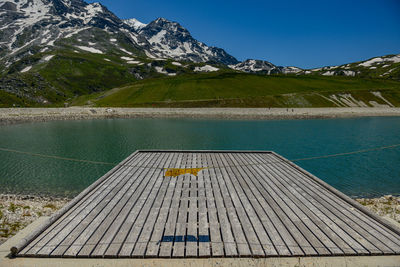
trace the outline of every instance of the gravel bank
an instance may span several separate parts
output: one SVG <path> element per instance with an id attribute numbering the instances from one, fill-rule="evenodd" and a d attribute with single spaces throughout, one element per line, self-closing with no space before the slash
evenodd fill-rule
<path id="1" fill-rule="evenodd" d="M 48 216 L 52 214 L 69 202 L 69 199 L 29 196 L 7 195 L 0 195 L 0 244 L 4 242 L 19 231 L 41 216 Z M 360 203 L 384 218 L 396 221 L 400 224 L 400 197 L 384 196 L 385 197 L 370 199 L 355 199 Z"/>
<path id="2" fill-rule="evenodd" d="M 69 108 L 4 108 L 0 109 L 0 124 L 8 124 L 13 123 L 58 120 L 72 120 L 93 119 L 116 118 L 205 118 L 228 119 L 303 119 L 326 118 L 343 118 L 356 117 L 379 116 L 400 116 L 400 108 L 296 108 L 292 109 L 280 108 L 191 108 L 96 108 L 73 107 Z"/>
<path id="3" fill-rule="evenodd" d="M 9 238 L 41 216 L 49 216 L 69 202 L 69 199 L 55 198 L 32 196 L 6 195 L 0 195 L 0 245 Z"/>

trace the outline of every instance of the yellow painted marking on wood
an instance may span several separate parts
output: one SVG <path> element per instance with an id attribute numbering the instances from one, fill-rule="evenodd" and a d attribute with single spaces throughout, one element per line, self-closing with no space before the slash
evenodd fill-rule
<path id="1" fill-rule="evenodd" d="M 197 177 L 198 173 L 207 168 L 168 168 L 166 171 L 165 176 L 168 177 L 177 177 L 181 175 L 187 174 L 191 174 Z"/>

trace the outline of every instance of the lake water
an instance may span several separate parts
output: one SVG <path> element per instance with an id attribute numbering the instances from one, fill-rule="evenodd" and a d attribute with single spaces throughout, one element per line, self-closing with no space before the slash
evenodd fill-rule
<path id="1" fill-rule="evenodd" d="M 0 126 L 0 147 L 30 152 L 80 159 L 117 163 L 138 149 L 189 149 L 199 150 L 203 149 L 230 150 L 272 150 L 289 159 L 293 159 L 339 153 L 400 143 L 400 118 L 396 117 L 377 118 L 376 117 L 353 119 L 257 121 L 166 119 L 126 119 L 71 121 L 60 121 Z M 109 170 L 112 166 L 60 160 L 0 151 L 0 193 L 36 194 L 71 197 L 76 195 Z M 372 197 L 387 194 L 400 195 L 400 147 L 396 148 L 340 157 L 302 161 L 296 163 L 341 191 L 353 197 L 358 196 Z"/>

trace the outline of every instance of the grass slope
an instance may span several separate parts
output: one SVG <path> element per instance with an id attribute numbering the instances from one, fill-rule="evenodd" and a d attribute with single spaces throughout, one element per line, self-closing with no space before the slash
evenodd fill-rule
<path id="1" fill-rule="evenodd" d="M 391 80 L 377 79 L 366 79 L 343 77 L 305 76 L 289 76 L 285 75 L 269 76 L 249 74 L 222 72 L 218 73 L 210 73 L 183 75 L 176 77 L 151 79 L 135 82 L 128 86 L 121 88 L 117 88 L 107 92 L 83 96 L 75 100 L 74 105 L 83 105 L 89 101 L 96 106 L 109 107 L 222 107 L 329 107 L 338 106 L 328 99 L 333 95 L 342 94 L 351 94 L 355 99 L 363 101 L 369 105 L 369 100 L 381 104 L 386 104 L 372 93 L 378 91 L 395 106 L 400 106 L 400 82 Z"/>

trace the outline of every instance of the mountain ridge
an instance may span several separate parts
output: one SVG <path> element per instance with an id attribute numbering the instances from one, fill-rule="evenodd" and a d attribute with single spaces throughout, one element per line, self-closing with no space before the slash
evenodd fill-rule
<path id="1" fill-rule="evenodd" d="M 87 3 L 82 0 L 0 0 L 0 97 L 13 101 L 18 105 L 43 105 L 66 102 L 78 96 L 107 90 L 142 79 L 212 72 L 241 72 L 259 75 L 306 75 L 339 76 L 400 79 L 400 55 L 391 55 L 373 58 L 365 61 L 309 70 L 293 67 L 277 66 L 268 61 L 252 59 L 241 62 L 221 48 L 209 46 L 193 38 L 189 31 L 177 22 L 161 18 L 156 19 L 147 24 L 134 19 L 122 20 L 100 3 Z"/>

